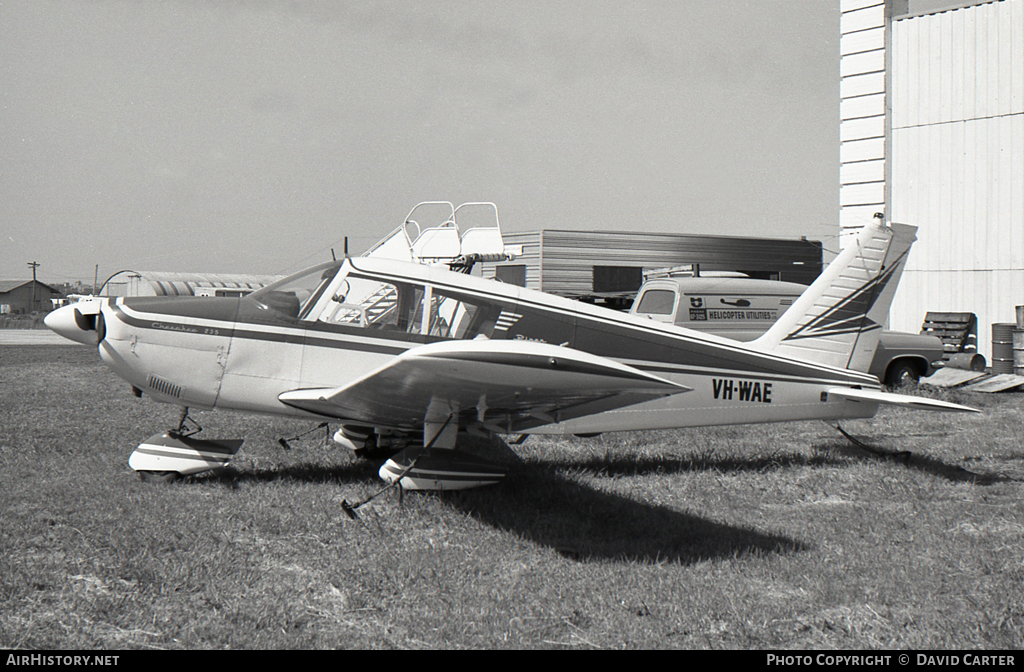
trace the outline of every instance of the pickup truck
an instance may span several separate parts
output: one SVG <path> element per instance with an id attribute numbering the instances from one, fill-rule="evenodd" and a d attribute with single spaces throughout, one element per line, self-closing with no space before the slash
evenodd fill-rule
<path id="1" fill-rule="evenodd" d="M 743 277 L 712 277 L 668 276 L 649 279 L 641 286 L 630 309 L 631 314 L 741 341 L 750 341 L 764 333 L 806 289 L 805 285 Z M 942 360 L 943 342 L 935 336 L 883 330 L 869 371 L 887 386 L 896 387 L 916 384 L 919 378 L 933 373 L 933 363 Z"/>

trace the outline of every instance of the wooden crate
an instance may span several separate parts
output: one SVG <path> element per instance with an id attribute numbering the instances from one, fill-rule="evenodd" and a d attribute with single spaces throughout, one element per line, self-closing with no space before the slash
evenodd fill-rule
<path id="1" fill-rule="evenodd" d="M 977 318 L 974 313 L 966 312 L 928 312 L 920 333 L 938 337 L 944 343 L 944 352 L 948 354 L 977 350 Z"/>

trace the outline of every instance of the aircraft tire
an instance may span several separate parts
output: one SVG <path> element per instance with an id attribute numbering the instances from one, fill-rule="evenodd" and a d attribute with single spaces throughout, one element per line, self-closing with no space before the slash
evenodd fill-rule
<path id="1" fill-rule="evenodd" d="M 147 471 L 143 470 L 137 472 L 143 482 L 150 483 L 164 484 L 174 482 L 181 475 L 175 471 Z"/>

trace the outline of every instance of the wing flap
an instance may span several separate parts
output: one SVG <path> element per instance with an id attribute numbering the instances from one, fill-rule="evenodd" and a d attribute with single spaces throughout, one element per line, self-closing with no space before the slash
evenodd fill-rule
<path id="1" fill-rule="evenodd" d="M 469 420 L 490 428 L 497 426 L 513 431 L 592 413 L 595 400 L 604 410 L 689 391 L 688 387 L 612 360 L 566 347 L 527 341 L 478 340 L 438 342 L 413 348 L 355 382 L 339 388 L 303 389 L 280 394 L 282 403 L 323 415 L 388 426 L 416 426 L 445 417 L 452 412 L 463 414 Z"/>
<path id="2" fill-rule="evenodd" d="M 981 413 L 978 409 L 943 401 L 921 397 L 889 393 L 878 390 L 870 390 L 847 388 L 832 388 L 827 391 L 828 396 L 857 401 L 899 406 L 923 410 L 936 411 Z"/>

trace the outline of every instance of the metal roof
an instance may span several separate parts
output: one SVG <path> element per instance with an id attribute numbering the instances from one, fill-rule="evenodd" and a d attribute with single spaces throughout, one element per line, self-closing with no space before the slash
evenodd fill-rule
<path id="1" fill-rule="evenodd" d="M 113 275 L 105 283 L 108 288 L 113 285 L 137 283 L 139 285 L 145 284 L 156 296 L 193 296 L 196 288 L 223 288 L 256 290 L 285 276 L 270 275 L 201 273 L 123 270 Z"/>
<path id="2" fill-rule="evenodd" d="M 899 20 L 921 16 L 944 13 L 945 12 L 1003 1 L 1003 0 L 950 0 L 938 6 L 922 10 L 916 9 L 894 14 L 894 19 Z"/>
<path id="3" fill-rule="evenodd" d="M 31 280 L 0 280 L 0 293 L 5 293 L 22 286 L 27 285 L 31 285 L 33 281 Z M 47 284 L 37 281 L 36 284 L 49 289 L 54 292 L 60 293 L 60 291 Z"/>

